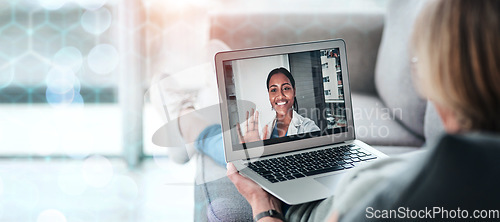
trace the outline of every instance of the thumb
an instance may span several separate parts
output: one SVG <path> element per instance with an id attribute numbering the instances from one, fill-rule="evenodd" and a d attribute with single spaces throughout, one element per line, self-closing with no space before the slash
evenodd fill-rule
<path id="1" fill-rule="evenodd" d="M 227 167 L 227 171 L 226 174 L 229 179 L 232 183 L 236 185 L 237 183 L 238 185 L 241 180 L 241 176 L 242 177 L 238 172 L 236 168 L 233 163 L 229 163 L 225 166 Z"/>
<path id="2" fill-rule="evenodd" d="M 267 135 L 268 137 L 268 125 L 266 124 L 263 129 L 263 133 L 262 131 L 263 136 L 262 140 L 264 140 L 268 138 Z"/>
<path id="3" fill-rule="evenodd" d="M 236 168 L 233 163 L 227 163 L 226 168 L 227 166 L 227 176 L 230 176 L 236 173 L 238 173 L 237 169 Z"/>

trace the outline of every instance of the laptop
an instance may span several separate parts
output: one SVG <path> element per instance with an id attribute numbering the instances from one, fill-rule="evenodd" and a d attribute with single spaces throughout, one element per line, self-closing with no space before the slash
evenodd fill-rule
<path id="1" fill-rule="evenodd" d="M 268 192 L 288 204 L 293 205 L 323 199 L 332 195 L 338 182 L 345 173 L 361 165 L 387 156 L 355 138 L 345 42 L 341 39 L 330 40 L 221 52 L 215 55 L 215 63 L 220 99 L 221 121 L 226 162 L 232 162 L 241 174 L 253 180 Z M 245 139 L 245 134 L 255 129 L 253 139 Z M 271 75 L 270 82 L 267 77 L 272 73 L 277 73 L 282 75 Z M 289 71 L 288 76 L 283 73 Z"/>

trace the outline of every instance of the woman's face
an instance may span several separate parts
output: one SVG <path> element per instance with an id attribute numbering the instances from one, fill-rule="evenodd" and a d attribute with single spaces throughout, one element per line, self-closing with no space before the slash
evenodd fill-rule
<path id="1" fill-rule="evenodd" d="M 291 84 L 290 80 L 282 73 L 277 73 L 272 76 L 269 82 L 269 91 L 268 89 L 269 96 L 269 100 L 271 105 L 278 115 L 285 115 L 291 110 L 294 103 L 295 91 Z"/>

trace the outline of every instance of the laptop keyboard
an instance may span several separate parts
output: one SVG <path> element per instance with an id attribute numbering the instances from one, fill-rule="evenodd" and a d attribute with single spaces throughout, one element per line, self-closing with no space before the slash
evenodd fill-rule
<path id="1" fill-rule="evenodd" d="M 248 163 L 248 167 L 271 182 L 275 183 L 294 179 L 309 176 L 346 169 L 354 167 L 354 163 L 359 162 L 376 159 L 377 157 L 357 146 L 351 144 L 343 146 L 308 152 L 293 155 L 262 160 Z"/>

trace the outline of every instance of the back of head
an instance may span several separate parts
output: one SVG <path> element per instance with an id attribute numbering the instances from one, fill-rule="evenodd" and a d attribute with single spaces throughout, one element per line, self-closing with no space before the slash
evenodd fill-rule
<path id="1" fill-rule="evenodd" d="M 414 75 L 417 87 L 422 94 L 435 103 L 452 110 L 459 121 L 462 131 L 479 131 L 500 132 L 500 86 L 500 0 L 431 0 L 427 6 L 422 12 L 416 22 L 412 40 L 414 52 L 418 59 L 417 71 Z"/>

